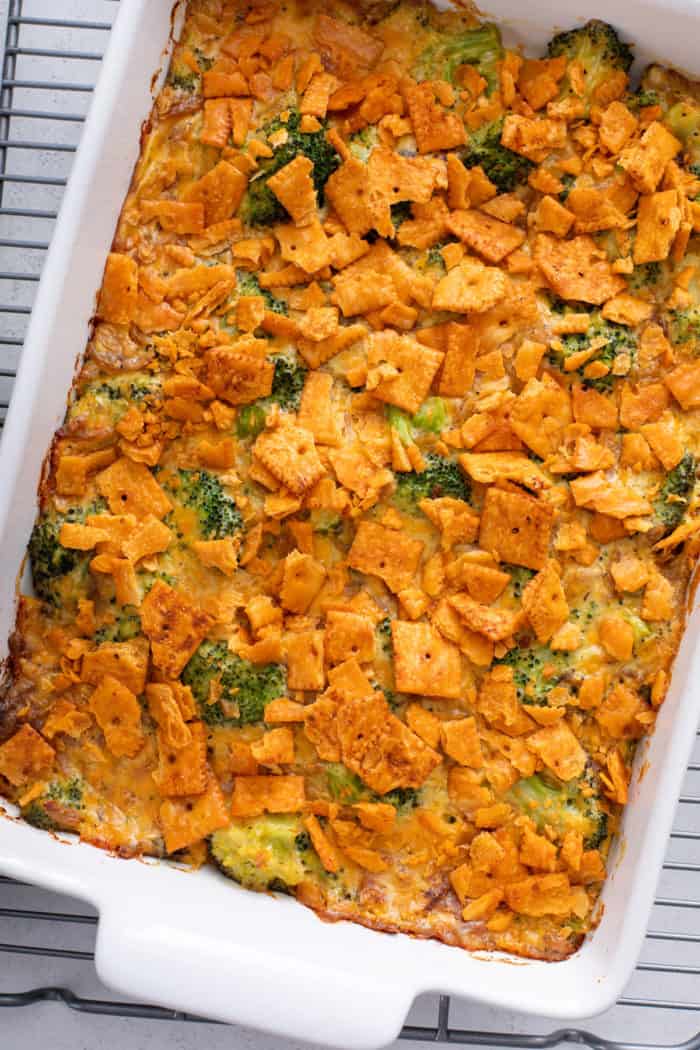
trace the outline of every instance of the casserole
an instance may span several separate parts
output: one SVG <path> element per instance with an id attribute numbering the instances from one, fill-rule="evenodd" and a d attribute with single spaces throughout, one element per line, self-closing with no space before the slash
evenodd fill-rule
<path id="1" fill-rule="evenodd" d="M 439 966 L 438 965 L 438 961 L 441 957 L 438 956 L 440 955 L 436 955 L 436 969 L 439 970 L 443 967 Z M 412 951 L 413 948 L 418 947 L 412 944 L 410 949 L 406 948 L 406 952 Z M 363 1006 L 366 1001 L 364 996 L 362 995 L 360 996 L 363 1002 Z M 539 979 L 542 979 L 542 974 L 539 974 Z M 275 998 L 277 995 L 277 991 L 275 988 Z M 338 953 L 336 952 L 338 951 L 334 952 L 334 955 Z M 426 960 L 427 960 L 427 955 L 425 956 Z M 354 997 L 354 1003 L 355 1001 L 355 995 Z M 200 1003 L 200 1007 L 201 1009 L 201 1005 Z M 58 382 L 57 385 L 59 385 Z M 50 377 L 53 378 L 55 377 Z M 346 1043 L 346 1038 L 345 1041 Z M 531 970 L 530 972 L 532 972 Z M 259 937 L 259 934 L 258 935 Z M 354 934 L 353 935 L 354 937 Z M 597 934 L 596 935 L 597 937 Z M 379 952 L 379 949 L 378 950 Z M 387 990 L 388 992 L 388 989 Z"/>

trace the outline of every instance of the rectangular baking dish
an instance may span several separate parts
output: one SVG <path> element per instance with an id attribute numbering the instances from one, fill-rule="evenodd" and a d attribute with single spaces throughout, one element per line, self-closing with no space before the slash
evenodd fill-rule
<path id="1" fill-rule="evenodd" d="M 577 953 L 562 963 L 549 963 L 469 953 L 434 942 L 375 932 L 348 923 L 326 924 L 294 900 L 245 892 L 210 869 L 186 874 L 165 863 L 118 859 L 88 845 L 64 842 L 10 818 L 0 821 L 0 870 L 5 874 L 90 901 L 100 913 L 95 964 L 102 980 L 120 991 L 159 1004 L 308 1041 L 348 1048 L 375 1048 L 394 1039 L 416 994 L 438 991 L 569 1022 L 607 1009 L 621 993 L 639 954 L 682 779 L 700 714 L 700 652 L 695 644 L 700 612 L 691 612 L 670 690 L 651 741 L 641 748 L 622 834 L 603 895 L 603 920 Z M 15 584 L 36 510 L 36 493 L 46 448 L 63 415 L 77 355 L 83 350 L 105 259 L 138 151 L 138 131 L 152 104 L 152 72 L 160 67 L 171 27 L 172 0 L 122 0 L 39 287 L 0 450 L 0 543 L 4 571 L 0 580 L 0 658 L 4 657 L 15 614 Z M 696 43 L 700 29 L 700 1 L 691 0 L 600 0 L 587 6 L 585 17 L 604 17 L 635 43 L 640 65 L 657 57 L 697 75 Z M 536 54 L 555 29 L 574 25 L 584 12 L 574 0 L 558 0 L 555 11 L 545 0 L 530 0 L 524 18 L 522 0 L 490 0 L 487 11 Z"/>

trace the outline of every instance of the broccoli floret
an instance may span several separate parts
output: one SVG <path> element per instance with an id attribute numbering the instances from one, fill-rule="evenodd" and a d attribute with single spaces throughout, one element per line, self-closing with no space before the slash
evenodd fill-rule
<path id="1" fill-rule="evenodd" d="M 395 230 L 398 230 L 403 222 L 412 218 L 411 205 L 410 201 L 401 201 L 391 205 L 391 219 Z"/>
<path id="2" fill-rule="evenodd" d="M 21 816 L 27 823 L 41 830 L 50 831 L 58 830 L 58 826 L 53 817 L 49 815 L 40 800 L 35 800 L 21 809 Z"/>
<path id="3" fill-rule="evenodd" d="M 396 807 L 399 811 L 403 812 L 418 807 L 420 800 L 420 794 L 418 790 L 414 788 L 404 788 L 396 788 L 382 796 L 379 796 L 382 802 L 388 803 Z"/>
<path id="4" fill-rule="evenodd" d="M 182 676 L 183 684 L 190 686 L 204 721 L 213 725 L 225 722 L 237 724 L 248 724 L 263 721 L 265 704 L 286 694 L 286 672 L 284 666 L 276 663 L 254 664 L 231 652 L 225 642 L 206 641 L 201 644 L 184 669 Z M 211 686 L 216 689 L 212 695 Z M 213 695 L 217 698 L 210 703 Z"/>
<path id="5" fill-rule="evenodd" d="M 594 340 L 603 340 L 595 354 L 584 363 L 576 372 L 586 378 L 587 385 L 601 392 L 608 392 L 613 388 L 615 377 L 610 370 L 605 376 L 594 378 L 585 377 L 585 369 L 593 361 L 600 362 L 611 369 L 618 354 L 627 353 L 633 362 L 636 354 L 637 344 L 633 332 L 626 326 L 605 321 L 597 312 L 592 314 L 587 331 L 583 333 L 570 334 L 560 337 L 557 344 L 549 349 L 548 356 L 551 363 L 562 369 L 567 359 L 572 355 L 588 348 Z"/>
<path id="6" fill-rule="evenodd" d="M 544 645 L 533 645 L 531 646 L 516 646 L 496 662 L 513 668 L 514 680 L 519 700 L 524 703 L 546 707 L 548 694 L 560 681 L 563 674 L 567 669 L 566 654 L 556 653 Z"/>
<path id="7" fill-rule="evenodd" d="M 237 291 L 239 296 L 259 296 L 263 298 L 267 309 L 275 313 L 287 316 L 288 312 L 288 307 L 285 301 L 274 296 L 269 290 L 261 288 L 257 275 L 248 271 L 242 270 L 237 270 Z"/>
<path id="8" fill-rule="evenodd" d="M 487 90 L 490 95 L 498 86 L 498 64 L 504 55 L 499 28 L 493 24 L 487 23 L 471 29 L 462 30 L 452 36 L 441 36 L 438 42 L 425 49 L 419 57 L 414 73 L 417 79 L 440 79 L 455 84 L 459 67 L 466 64 L 474 66 L 487 83 Z"/>
<path id="9" fill-rule="evenodd" d="M 287 216 L 286 210 L 277 199 L 267 185 L 267 179 L 262 175 L 249 183 L 239 211 L 240 216 L 246 225 L 262 227 L 271 225 L 278 222 L 284 221 Z"/>
<path id="10" fill-rule="evenodd" d="M 195 47 L 193 50 L 199 67 L 204 73 L 210 70 L 214 63 L 214 59 L 204 54 L 204 52 L 200 49 Z"/>
<path id="11" fill-rule="evenodd" d="M 652 90 L 646 90 L 640 87 L 636 92 L 629 93 L 624 99 L 624 103 L 630 111 L 636 114 L 643 109 L 660 105 L 661 101 L 660 97 L 656 91 Z"/>
<path id="12" fill-rule="evenodd" d="M 66 781 L 54 781 L 49 784 L 46 794 L 48 798 L 64 806 L 77 809 L 82 808 L 83 802 L 83 787 L 82 782 L 79 777 L 73 777 Z"/>
<path id="13" fill-rule="evenodd" d="M 192 94 L 198 90 L 200 79 L 199 75 L 185 67 L 177 71 L 171 70 L 167 81 L 170 86 L 179 90 Z"/>
<path id="14" fill-rule="evenodd" d="M 446 272 L 446 266 L 444 258 L 442 254 L 442 248 L 444 247 L 444 243 L 440 243 L 435 245 L 427 251 L 426 258 L 426 263 L 428 267 L 434 268 L 441 274 Z"/>
<path id="15" fill-rule="evenodd" d="M 700 162 L 700 106 L 696 100 L 690 98 L 686 98 L 670 106 L 663 119 L 672 132 L 683 144 L 685 162 L 693 166 Z"/>
<path id="16" fill-rule="evenodd" d="M 276 404 L 284 411 L 293 412 L 298 410 L 307 372 L 306 368 L 293 356 L 286 354 L 279 354 L 270 358 L 274 363 L 274 370 L 271 393 L 267 397 L 258 399 L 254 402 L 239 409 L 236 421 L 236 431 L 239 438 L 255 438 L 265 426 L 266 413 L 272 404 Z"/>
<path id="17" fill-rule="evenodd" d="M 490 180 L 501 193 L 511 192 L 520 183 L 526 182 L 529 175 L 534 166 L 531 161 L 501 144 L 501 138 L 503 127 L 503 119 L 488 123 L 470 134 L 469 143 L 461 159 L 467 168 L 480 166 Z"/>
<path id="18" fill-rule="evenodd" d="M 80 777 L 74 777 L 67 780 L 50 782 L 43 794 L 22 809 L 22 817 L 28 823 L 43 830 L 57 830 L 61 827 L 71 826 L 70 815 L 65 810 L 80 810 L 83 806 L 83 785 Z"/>
<path id="19" fill-rule="evenodd" d="M 309 837 L 304 831 L 300 816 L 294 815 L 269 814 L 251 819 L 234 821 L 229 827 L 214 832 L 210 839 L 209 846 L 211 858 L 222 873 L 247 888 L 260 891 L 292 892 L 299 883 L 312 872 L 317 875 L 322 873 Z"/>
<path id="20" fill-rule="evenodd" d="M 120 609 L 113 621 L 102 626 L 95 632 L 94 641 L 98 645 L 104 642 L 122 642 L 130 640 L 141 633 L 141 621 L 137 610 L 132 606 L 127 605 Z"/>
<path id="21" fill-rule="evenodd" d="M 408 443 L 414 440 L 416 432 L 425 431 L 439 434 L 449 424 L 450 418 L 444 400 L 439 397 L 431 397 L 426 400 L 416 414 L 412 416 L 395 406 L 387 406 L 386 415 L 390 426 L 395 429 L 404 443 Z"/>
<path id="22" fill-rule="evenodd" d="M 343 530 L 343 518 L 337 513 L 324 508 L 318 508 L 311 511 L 310 518 L 313 531 L 317 534 L 326 536 L 337 535 Z"/>
<path id="23" fill-rule="evenodd" d="M 312 178 L 319 204 L 323 204 L 323 191 L 327 180 L 340 164 L 340 157 L 332 145 L 327 141 L 325 125 L 315 132 L 301 132 L 300 127 L 302 117 L 298 110 L 292 110 L 285 124 L 277 116 L 261 130 L 265 138 L 285 130 L 287 136 L 286 141 L 275 147 L 273 156 L 259 161 L 259 171 L 249 185 L 239 212 L 242 220 L 250 225 L 267 225 L 287 218 L 287 212 L 267 186 L 269 177 L 292 161 L 298 155 L 306 156 L 313 164 Z"/>
<path id="24" fill-rule="evenodd" d="M 161 393 L 161 385 L 158 377 L 137 372 L 118 376 L 81 386 L 79 392 L 68 408 L 67 418 L 70 422 L 85 421 L 92 429 L 113 428 L 125 413 L 133 401 L 140 403 L 148 399 L 158 400 Z"/>
<path id="25" fill-rule="evenodd" d="M 269 400 L 279 405 L 283 411 L 296 411 L 299 407 L 307 370 L 296 360 L 289 356 L 281 354 L 271 358 L 274 362 L 274 372 Z"/>
<path id="26" fill-rule="evenodd" d="M 379 643 L 385 653 L 391 654 L 393 650 L 391 623 L 392 622 L 390 617 L 386 617 L 380 621 L 376 628 L 379 639 Z"/>
<path id="27" fill-rule="evenodd" d="M 164 486 L 169 494 L 173 496 L 178 503 L 195 511 L 200 531 L 203 537 L 210 539 L 221 539 L 238 533 L 243 528 L 243 520 L 234 499 L 226 494 L 218 477 L 205 470 L 178 469 L 172 479 L 166 479 Z"/>
<path id="28" fill-rule="evenodd" d="M 671 311 L 668 317 L 668 333 L 672 344 L 692 344 L 693 353 L 700 349 L 700 306 L 692 306 L 682 310 Z"/>
<path id="29" fill-rule="evenodd" d="M 350 805 L 360 801 L 375 801 L 383 802 L 393 805 L 400 812 L 405 812 L 419 805 L 420 795 L 418 789 L 401 787 L 392 790 L 383 795 L 379 795 L 366 787 L 360 778 L 341 763 L 328 763 L 325 768 L 329 793 L 337 801 L 344 805 Z"/>
<path id="30" fill-rule="evenodd" d="M 65 523 L 84 523 L 88 515 L 100 513 L 107 506 L 101 499 L 86 506 L 69 508 L 64 514 L 50 510 L 41 514 L 34 525 L 28 547 L 34 589 L 37 596 L 47 603 L 56 607 L 71 606 L 76 601 L 82 585 L 88 578 L 91 553 L 66 548 L 58 541 L 62 527 Z"/>
<path id="31" fill-rule="evenodd" d="M 549 43 L 547 53 L 550 58 L 565 56 L 569 62 L 576 60 L 582 64 L 585 74 L 585 89 L 584 100 L 588 109 L 595 98 L 596 92 L 614 74 L 620 71 L 628 73 L 633 61 L 633 55 L 628 45 L 622 42 L 614 29 L 608 24 L 600 20 L 591 20 L 583 26 L 555 35 Z M 562 81 L 562 96 L 566 96 L 574 92 L 567 73 Z"/>
<path id="32" fill-rule="evenodd" d="M 654 507 L 657 519 L 669 530 L 673 530 L 682 522 L 687 510 L 695 488 L 697 471 L 697 462 L 692 453 L 686 452 L 676 467 L 669 472 L 654 503 Z"/>
<path id="33" fill-rule="evenodd" d="M 608 835 L 608 814 L 604 808 L 600 785 L 596 776 L 587 770 L 580 780 L 565 782 L 545 779 L 545 775 L 539 774 L 519 780 L 509 791 L 510 799 L 529 817 L 533 820 L 539 829 L 549 826 L 562 838 L 570 830 L 582 833 L 585 849 L 596 849 Z"/>
<path id="34" fill-rule="evenodd" d="M 348 146 L 353 156 L 365 163 L 366 163 L 373 150 L 379 143 L 379 135 L 376 125 L 370 124 L 353 134 L 348 141 Z"/>
<path id="35" fill-rule="evenodd" d="M 561 203 L 565 203 L 576 181 L 576 176 L 569 173 L 566 173 L 561 176 L 560 180 L 563 185 L 563 189 L 558 193 L 558 198 Z"/>
<path id="36" fill-rule="evenodd" d="M 636 292 L 654 287 L 660 280 L 662 272 L 661 266 L 659 262 L 649 262 L 651 263 L 641 264 L 636 266 L 631 274 L 627 275 L 628 284 L 631 291 Z"/>
<path id="37" fill-rule="evenodd" d="M 367 790 L 360 778 L 341 763 L 330 763 L 325 767 L 329 794 L 337 801 L 345 805 L 350 805 L 367 797 Z"/>
<path id="38" fill-rule="evenodd" d="M 449 497 L 469 502 L 471 498 L 471 488 L 468 480 L 456 462 L 433 453 L 429 453 L 425 456 L 426 466 L 422 472 L 406 472 L 397 475 L 397 485 L 393 498 L 399 507 L 409 513 L 415 513 L 421 500 L 445 497 Z"/>
<path id="39" fill-rule="evenodd" d="M 437 397 L 430 397 L 423 403 L 418 411 L 412 418 L 413 426 L 421 430 L 428 431 L 439 435 L 449 423 L 450 419 L 444 399 Z"/>
<path id="40" fill-rule="evenodd" d="M 514 598 L 520 598 L 525 587 L 535 575 L 535 571 L 521 566 L 511 565 L 503 565 L 500 567 L 511 574 L 511 587 Z"/>

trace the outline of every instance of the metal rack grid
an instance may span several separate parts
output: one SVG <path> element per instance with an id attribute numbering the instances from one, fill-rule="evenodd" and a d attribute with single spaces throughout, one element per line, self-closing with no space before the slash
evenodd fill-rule
<path id="1" fill-rule="evenodd" d="M 101 57 L 119 0 L 9 0 L 0 92 L 0 426 L 4 416 L 43 259 L 81 130 Z M 615 1008 L 583 1028 L 552 1030 L 548 1023 L 434 996 L 421 998 L 400 1037 L 406 1040 L 468 1045 L 546 1048 L 574 1043 L 604 1050 L 640 1050 L 644 1047 L 700 1048 L 697 1014 L 700 1010 L 700 891 L 696 885 L 700 871 L 700 739 L 689 769 L 642 959 L 626 993 Z M 202 1023 L 202 1019 L 176 1011 L 105 997 L 110 993 L 91 982 L 98 995 L 69 990 L 84 983 L 75 976 L 83 966 L 91 969 L 97 916 L 85 906 L 0 877 L 0 954 L 8 963 L 0 968 L 0 987 L 6 988 L 24 977 L 26 988 L 0 991 L 0 1007 L 29 1007 L 44 1002 L 60 1002 L 73 1011 L 135 1019 Z M 40 985 L 47 973 L 52 983 Z"/>

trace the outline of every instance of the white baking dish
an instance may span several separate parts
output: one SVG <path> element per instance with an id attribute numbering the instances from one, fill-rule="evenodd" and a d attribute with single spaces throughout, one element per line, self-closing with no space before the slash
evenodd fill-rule
<path id="1" fill-rule="evenodd" d="M 668 697 L 649 746 L 644 748 L 645 775 L 634 782 L 624 827 L 624 841 L 603 894 L 604 914 L 598 929 L 570 960 L 554 964 L 474 955 L 436 943 L 377 933 L 346 923 L 328 925 L 294 901 L 245 892 L 210 870 L 186 874 L 166 864 L 119 860 L 87 845 L 65 843 L 9 818 L 0 822 L 0 869 L 9 875 L 89 900 L 99 911 L 96 963 L 101 979 L 121 991 L 152 1002 L 312 1041 L 350 1048 L 375 1047 L 394 1039 L 416 994 L 427 991 L 445 992 L 499 1006 L 571 1020 L 598 1013 L 613 1003 L 630 975 L 642 942 L 678 794 L 700 713 L 700 653 L 694 643 L 700 612 L 692 614 Z M 62 417 L 77 355 L 82 351 L 104 262 L 138 151 L 138 130 L 151 105 L 151 73 L 160 66 L 170 28 L 171 0 L 123 0 L 43 273 L 0 450 L 0 542 L 4 570 L 0 584 L 0 637 L 4 646 L 15 614 L 15 580 L 35 513 L 37 485 L 46 448 Z M 597 0 L 584 11 L 575 0 L 529 0 L 524 20 L 522 0 L 490 0 L 488 13 L 509 23 L 529 47 L 539 48 L 555 29 L 571 25 L 582 15 L 606 18 L 636 42 L 639 58 L 660 57 L 700 75 L 696 52 L 700 23 L 699 0 Z"/>

